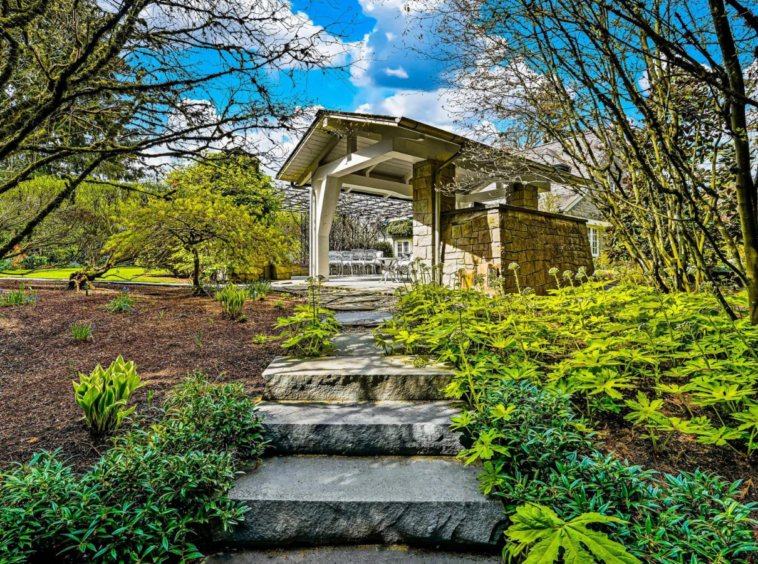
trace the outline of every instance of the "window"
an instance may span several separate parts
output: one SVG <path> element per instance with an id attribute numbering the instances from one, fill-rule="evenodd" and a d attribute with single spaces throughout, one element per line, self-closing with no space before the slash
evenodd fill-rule
<path id="1" fill-rule="evenodd" d="M 596 258 L 600 256 L 600 234 L 598 228 L 592 226 L 588 226 L 588 234 L 591 251 L 593 257 Z"/>
<path id="2" fill-rule="evenodd" d="M 410 249 L 410 241 L 398 241 L 394 244 L 396 244 L 396 252 L 398 256 L 401 254 L 410 254 L 411 250 Z"/>

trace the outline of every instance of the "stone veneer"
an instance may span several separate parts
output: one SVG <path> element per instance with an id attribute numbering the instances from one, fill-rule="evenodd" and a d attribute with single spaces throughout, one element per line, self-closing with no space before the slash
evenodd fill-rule
<path id="1" fill-rule="evenodd" d="M 413 208 L 413 239 L 412 254 L 414 259 L 419 258 L 429 267 L 433 257 L 433 233 L 432 229 L 434 210 L 434 198 L 441 198 L 441 213 L 447 212 L 455 209 L 455 197 L 441 193 L 435 190 L 435 176 L 442 163 L 434 160 L 427 160 L 414 164 L 412 180 Z M 451 165 L 441 171 L 440 178 L 442 186 L 454 183 L 455 167 Z"/>
<path id="2" fill-rule="evenodd" d="M 592 273 L 593 265 L 587 232 L 586 220 L 506 205 L 491 205 L 443 212 L 441 216 L 443 279 L 447 284 L 456 280 L 460 269 L 485 273 L 492 268 L 507 281 L 506 292 L 516 292 L 515 278 L 507 266 L 512 262 L 520 264 L 519 279 L 522 288 L 531 287 L 539 294 L 545 295 L 548 290 L 555 287 L 555 280 L 547 272 L 553 267 L 557 267 L 560 273 L 568 269 L 576 272 L 579 267 L 586 267 L 588 275 Z"/>

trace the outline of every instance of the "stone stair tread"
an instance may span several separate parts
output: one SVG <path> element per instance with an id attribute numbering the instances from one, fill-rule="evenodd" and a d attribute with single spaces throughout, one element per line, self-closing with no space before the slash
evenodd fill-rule
<path id="1" fill-rule="evenodd" d="M 329 547 L 242 551 L 235 553 L 222 553 L 205 558 L 205 564 L 256 564 L 281 562 L 285 564 L 392 564 L 397 563 L 420 564 L 469 564 L 502 562 L 500 555 L 434 551 L 398 546 L 349 546 L 345 547 Z"/>
<path id="2" fill-rule="evenodd" d="M 431 503 L 448 501 L 483 504 L 499 504 L 478 491 L 477 475 L 482 471 L 477 465 L 466 466 L 456 459 L 429 457 L 350 457 L 328 456 L 284 456 L 264 460 L 260 467 L 240 478 L 229 494 L 233 500 L 297 501 L 305 503 L 314 501 L 397 502 Z"/>
<path id="3" fill-rule="evenodd" d="M 503 508 L 498 499 L 482 495 L 478 490 L 477 476 L 482 470 L 475 465 L 465 466 L 455 459 L 430 457 L 362 457 L 284 456 L 264 460 L 261 466 L 239 479 L 229 495 L 231 499 L 244 503 L 250 509 L 229 543 L 239 546 L 262 546 L 362 544 L 380 543 L 470 549 L 493 548 L 503 535 Z"/>
<path id="4" fill-rule="evenodd" d="M 266 436 L 270 442 L 267 455 L 296 454 L 332 454 L 362 456 L 369 455 L 417 455 L 454 456 L 461 450 L 460 433 L 450 431 L 451 418 L 460 412 L 460 405 L 444 401 L 422 402 L 391 401 L 373 402 L 338 401 L 331 402 L 287 401 L 265 401 L 258 406 L 265 416 Z"/>
<path id="5" fill-rule="evenodd" d="M 415 375 L 453 375 L 453 371 L 447 366 L 436 364 L 423 367 L 413 367 L 413 361 L 414 357 L 409 355 L 397 355 L 393 356 L 374 356 L 368 357 L 338 356 L 314 358 L 276 357 L 263 372 L 263 377 L 280 375 L 315 376 L 341 374 L 354 376 L 369 375 L 396 376 Z"/>
<path id="6" fill-rule="evenodd" d="M 323 402 L 315 401 L 265 401 L 259 404 L 259 409 L 266 415 L 265 424 L 322 425 L 360 425 L 364 424 L 379 425 L 420 424 L 450 425 L 450 418 L 459 414 L 461 410 L 461 403 L 442 401 L 417 402 L 409 401 L 380 401 L 376 402 L 344 401 Z"/>
<path id="7" fill-rule="evenodd" d="M 451 380 L 454 374 L 452 370 L 442 365 L 414 367 L 412 356 L 345 356 L 313 359 L 303 359 L 288 357 L 277 357 L 262 374 L 265 384 L 264 399 L 277 400 L 351 400 L 370 401 L 393 400 L 445 400 L 443 389 Z"/>

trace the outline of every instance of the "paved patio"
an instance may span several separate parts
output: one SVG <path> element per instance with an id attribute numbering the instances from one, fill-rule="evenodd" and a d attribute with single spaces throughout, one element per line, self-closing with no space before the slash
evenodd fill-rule
<path id="1" fill-rule="evenodd" d="M 367 276 L 332 276 L 330 280 L 323 283 L 323 287 L 360 291 L 393 294 L 396 289 L 403 287 L 408 283 L 388 281 L 384 281 L 382 275 L 369 275 Z M 294 277 L 290 280 L 277 281 L 271 282 L 274 290 L 295 291 L 307 290 L 307 277 L 302 276 L 300 277 Z"/>

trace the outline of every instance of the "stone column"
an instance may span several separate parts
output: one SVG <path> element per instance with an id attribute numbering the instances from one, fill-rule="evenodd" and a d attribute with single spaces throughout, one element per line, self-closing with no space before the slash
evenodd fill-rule
<path id="1" fill-rule="evenodd" d="M 455 197 L 437 192 L 435 188 L 435 177 L 442 163 L 435 160 L 426 160 L 414 164 L 411 182 L 413 198 L 413 258 L 420 258 L 426 265 L 431 266 L 434 253 L 433 245 L 434 239 L 434 212 L 435 200 L 439 197 L 440 213 L 455 209 Z M 455 178 L 455 165 L 449 165 L 441 171 L 440 180 L 442 186 L 452 183 Z"/>
<path id="2" fill-rule="evenodd" d="M 508 185 L 506 189 L 506 204 L 523 208 L 537 210 L 538 208 L 538 190 L 535 185 L 516 183 Z"/>

